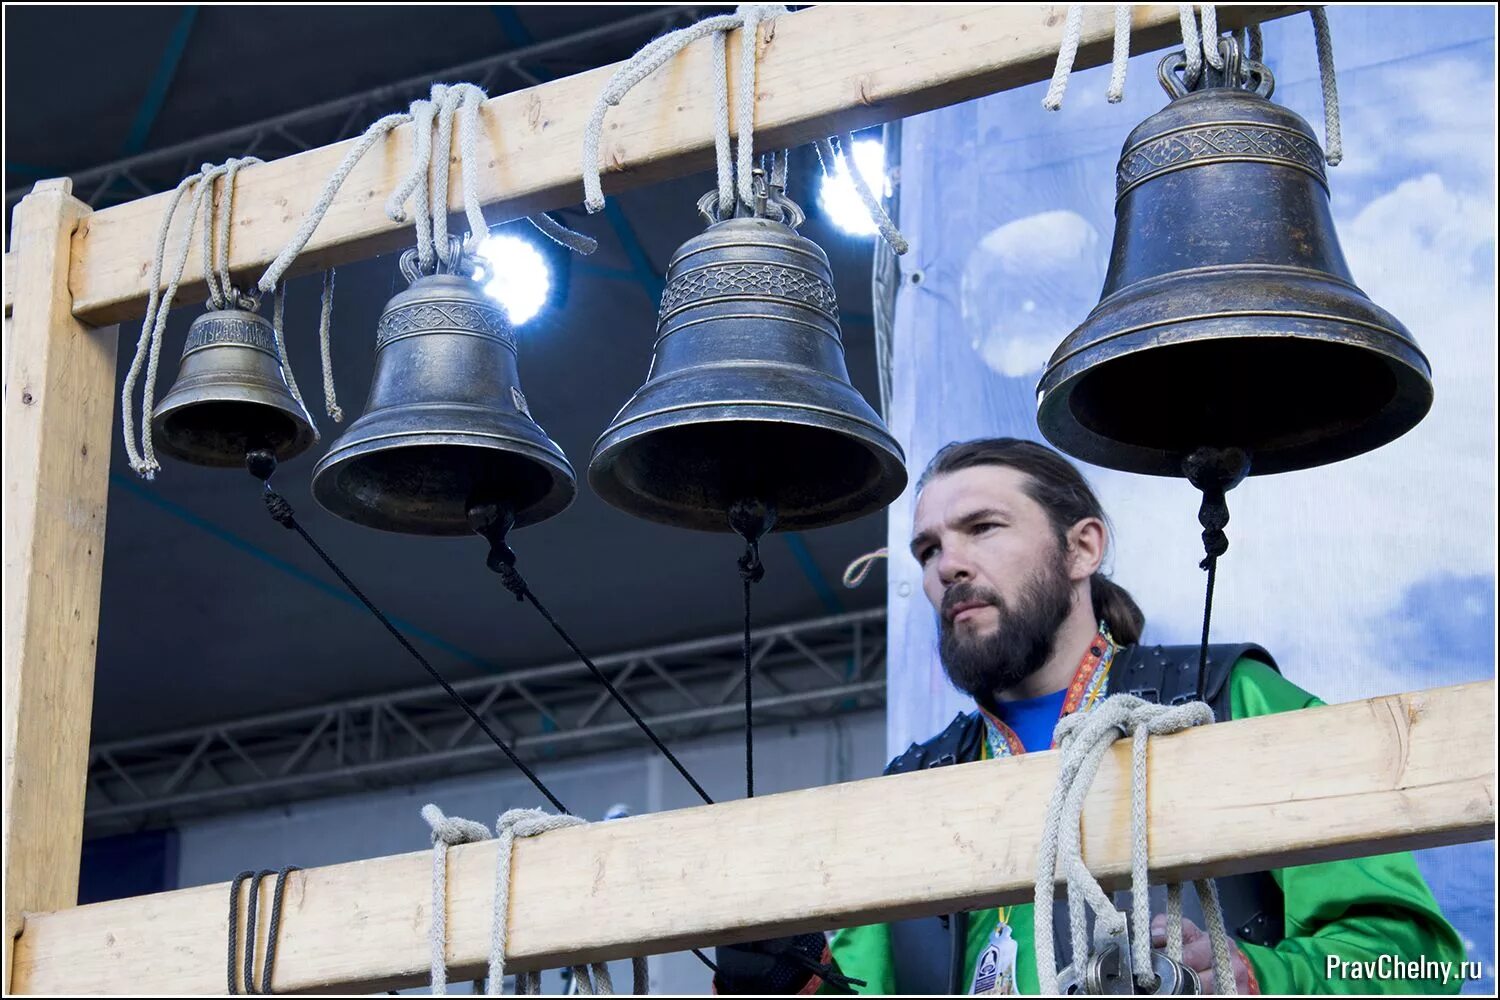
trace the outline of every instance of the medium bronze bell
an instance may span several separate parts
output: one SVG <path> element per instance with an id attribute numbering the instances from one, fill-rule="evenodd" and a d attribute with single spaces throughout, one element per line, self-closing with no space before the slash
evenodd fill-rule
<path id="1" fill-rule="evenodd" d="M 401 268 L 411 285 L 388 301 L 377 327 L 375 369 L 364 413 L 334 444 L 314 469 L 312 488 L 315 499 L 330 512 L 357 523 L 386 530 L 428 535 L 469 535 L 468 510 L 476 504 L 495 504 L 513 515 L 516 527 L 536 523 L 562 511 L 576 492 L 574 472 L 560 449 L 533 420 L 519 385 L 515 336 L 505 312 L 472 277 L 455 274 L 420 275 L 413 250 L 402 256 Z"/>
<path id="2" fill-rule="evenodd" d="M 1076 457 L 1098 465 L 1141 473 L 1178 476 L 1186 456 L 1200 446 L 1248 451 L 1251 474 L 1279 473 L 1338 461 L 1386 444 L 1419 423 L 1433 398 L 1429 363 L 1403 325 L 1369 299 L 1353 282 L 1332 223 L 1323 153 L 1309 125 L 1295 113 L 1271 103 L 1272 75 L 1257 62 L 1240 63 L 1237 43 L 1223 39 L 1224 72 L 1204 68 L 1204 82 L 1190 92 L 1176 76 L 1186 61 L 1181 51 L 1165 58 L 1158 74 L 1174 100 L 1130 133 L 1117 168 L 1116 233 L 1100 304 L 1052 355 L 1038 386 L 1038 424 L 1049 441 Z"/>
<path id="3" fill-rule="evenodd" d="M 755 501 L 773 507 L 776 529 L 795 530 L 839 523 L 885 507 L 903 491 L 906 481 L 903 453 L 879 417 L 849 382 L 829 262 L 822 249 L 785 223 L 765 217 L 740 217 L 718 222 L 680 247 L 670 263 L 660 309 L 653 361 L 644 386 L 623 406 L 595 446 L 589 469 L 589 485 L 610 504 L 644 519 L 701 530 L 732 531 L 728 513 L 739 501 Z"/>
<path id="4" fill-rule="evenodd" d="M 240 309 L 212 310 L 196 318 L 189 328 L 177 380 L 151 414 L 156 449 L 192 464 L 219 467 L 243 466 L 248 451 L 268 448 L 280 462 L 302 453 L 318 436 L 308 411 L 292 394 L 284 374 L 272 323 L 253 312 Z"/>

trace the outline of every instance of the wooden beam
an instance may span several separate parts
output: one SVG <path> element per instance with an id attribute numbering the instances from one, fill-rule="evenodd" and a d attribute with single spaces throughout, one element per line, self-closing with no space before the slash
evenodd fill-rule
<path id="1" fill-rule="evenodd" d="M 1031 897 L 1040 822 L 1055 778 L 1056 753 L 1035 754 L 645 816 L 556 832 L 516 845 L 509 966 L 530 969 L 1023 901 Z M 1150 749 L 1150 860 L 1156 880 L 1226 874 L 1492 838 L 1496 819 L 1495 686 L 1494 680 L 1223 724 L 1155 740 Z M 223 991 L 227 887 L 221 884 L 29 917 L 16 949 L 16 991 L 77 995 L 118 990 L 151 995 Z M 290 879 L 273 986 L 279 991 L 362 991 L 426 981 L 431 858 L 422 852 L 306 871 Z M 450 853 L 448 940 L 453 979 L 481 975 L 488 945 L 496 850 L 491 842 L 458 848 Z M 1086 855 L 1094 872 L 1116 886 L 1129 879 L 1129 747 L 1122 742 L 1105 763 L 1089 798 L 1084 827 Z M 1219 780 L 1232 761 L 1236 781 Z"/>
<path id="2" fill-rule="evenodd" d="M 777 21 L 759 62 L 755 131 L 760 148 L 784 148 L 1045 79 L 1054 63 L 1067 5 L 954 6 L 924 5 L 869 6 L 835 4 L 810 8 Z M 477 187 L 492 223 L 581 202 L 581 138 L 595 99 L 617 67 L 609 66 L 491 99 L 482 111 L 486 134 Z M 704 39 L 639 85 L 608 117 L 601 154 L 611 192 L 711 167 L 713 110 L 710 42 Z M 95 212 L 77 234 L 72 277 L 75 315 L 96 324 L 138 317 L 144 312 L 151 254 L 168 195 L 161 194 Z M 238 175 L 232 245 L 236 270 L 254 279 L 286 243 L 352 139 L 251 168 Z M 408 160 L 411 127 L 398 130 L 354 170 L 293 273 L 359 260 L 410 243 L 409 228 L 388 220 L 382 207 Z M 1172 5 L 1146 5 L 1134 10 L 1133 51 L 1147 51 L 1178 41 L 1178 8 Z M 1082 68 L 1108 62 L 1113 30 L 1112 7 L 1089 5 L 1076 64 Z M 1288 5 L 1219 7 L 1219 24 L 1225 30 L 1307 9 Z M 193 254 L 177 302 L 185 305 L 204 299 L 199 262 Z M 730 40 L 731 81 L 740 44 Z M 1138 79 L 1133 85 L 1154 88 L 1154 80 Z"/>
<path id="3" fill-rule="evenodd" d="M 7 282 L 14 286 L 14 302 L 6 326 L 4 406 L 3 649 L 3 779 L 4 983 L 9 983 L 13 941 L 22 928 L 22 911 L 68 907 L 76 903 L 92 702 L 115 379 L 116 331 L 94 332 L 73 318 L 67 279 L 73 232 L 90 210 L 71 196 L 68 180 L 43 181 L 15 207 L 5 263 Z"/>

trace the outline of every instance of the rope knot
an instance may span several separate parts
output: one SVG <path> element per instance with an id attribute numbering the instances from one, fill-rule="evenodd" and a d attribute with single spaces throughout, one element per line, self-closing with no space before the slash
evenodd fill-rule
<path id="1" fill-rule="evenodd" d="M 1214 721 L 1210 707 L 1200 701 L 1169 707 L 1128 695 L 1112 695 L 1088 710 L 1067 716 L 1058 723 L 1054 736 L 1059 753 L 1058 776 L 1045 816 L 1035 884 L 1034 925 L 1038 970 L 1042 994 L 1060 993 L 1052 924 L 1054 889 L 1058 880 L 1065 881 L 1073 964 L 1069 973 L 1076 974 L 1089 959 L 1086 909 L 1095 915 L 1097 943 L 1101 927 L 1111 936 L 1128 937 L 1128 951 L 1137 986 L 1148 993 L 1155 977 L 1151 970 L 1146 807 L 1147 739 Z M 1089 788 L 1111 746 L 1124 736 L 1132 737 L 1131 803 L 1132 853 L 1131 880 L 1132 910 L 1128 917 L 1116 908 L 1083 860 L 1080 824 Z M 1216 980 L 1222 990 L 1234 991 L 1227 933 L 1211 880 L 1195 883 L 1202 902 L 1212 947 Z M 1168 958 L 1181 962 L 1181 908 L 1174 908 L 1169 891 L 1168 922 Z M 1177 944 L 1174 955 L 1172 932 L 1175 927 Z"/>
<path id="2" fill-rule="evenodd" d="M 490 838 L 490 832 L 483 824 L 459 817 L 447 817 L 436 804 L 429 803 L 422 808 L 421 815 L 431 828 L 432 841 L 435 845 L 440 843 L 450 846 L 454 846 L 482 841 Z"/>
<path id="3" fill-rule="evenodd" d="M 294 510 L 287 500 L 267 485 L 263 500 L 270 516 L 285 527 L 291 528 L 294 521 Z"/>
<path id="4" fill-rule="evenodd" d="M 580 817 L 568 814 L 552 814 L 540 809 L 528 808 L 507 810 L 499 816 L 496 826 L 497 836 L 504 837 L 508 834 L 515 837 L 526 838 L 537 836 L 555 830 L 581 825 L 585 825 L 587 821 Z"/>

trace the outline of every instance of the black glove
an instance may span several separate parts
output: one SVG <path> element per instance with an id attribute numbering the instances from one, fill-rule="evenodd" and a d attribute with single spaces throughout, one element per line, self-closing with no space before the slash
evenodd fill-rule
<path id="1" fill-rule="evenodd" d="M 866 985 L 862 980 L 852 980 L 836 972 L 829 961 L 826 940 L 820 932 L 748 942 L 716 948 L 715 990 L 720 994 L 754 995 L 759 994 L 795 994 L 801 990 L 812 976 L 817 976 L 842 992 L 849 992 L 848 984 Z"/>

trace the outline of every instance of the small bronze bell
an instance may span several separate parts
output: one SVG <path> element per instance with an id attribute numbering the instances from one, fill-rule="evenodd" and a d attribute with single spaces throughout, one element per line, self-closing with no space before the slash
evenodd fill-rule
<path id="1" fill-rule="evenodd" d="M 759 502 L 774 510 L 777 530 L 797 530 L 842 522 L 885 507 L 903 491 L 906 481 L 903 453 L 880 418 L 849 382 L 828 259 L 820 247 L 780 220 L 756 216 L 720 220 L 679 248 L 669 266 L 651 367 L 644 386 L 627 402 L 595 444 L 588 482 L 603 499 L 628 513 L 656 522 L 709 531 L 733 531 L 729 512 L 739 502 Z"/>
<path id="2" fill-rule="evenodd" d="M 388 301 L 377 327 L 375 370 L 364 412 L 331 447 L 314 469 L 312 488 L 315 499 L 330 512 L 357 523 L 386 530 L 428 535 L 469 535 L 468 509 L 475 504 L 493 504 L 513 515 L 516 527 L 536 523 L 562 511 L 571 501 L 576 491 L 574 472 L 560 449 L 533 420 L 519 386 L 515 337 L 507 316 L 474 279 L 457 273 L 419 274 L 413 250 L 404 253 L 400 265 L 411 286 Z"/>
<path id="3" fill-rule="evenodd" d="M 316 440 L 316 429 L 305 407 L 293 396 L 285 378 L 272 324 L 256 313 L 241 309 L 212 310 L 196 318 L 189 328 L 178 376 L 172 388 L 153 410 L 152 421 L 156 449 L 196 465 L 220 467 L 243 466 L 248 451 L 267 448 L 282 462 L 301 453 Z"/>
<path id="4" fill-rule="evenodd" d="M 1141 473 L 1179 476 L 1185 457 L 1199 447 L 1240 447 L 1250 454 L 1250 474 L 1276 473 L 1331 463 L 1379 447 L 1413 428 L 1430 409 L 1433 393 L 1428 362 L 1405 327 L 1368 298 L 1353 282 L 1333 227 L 1322 150 L 1303 118 L 1269 101 L 1273 77 L 1259 62 L 1241 65 L 1237 43 L 1224 38 L 1222 74 L 1205 67 L 1203 83 L 1191 93 L 1175 75 L 1186 63 L 1182 51 L 1165 58 L 1158 74 L 1174 100 L 1131 132 L 1117 167 L 1116 237 L 1101 300 L 1081 326 L 1065 339 L 1048 362 L 1038 388 L 1038 424 L 1049 441 L 1076 457 L 1098 465 Z"/>

